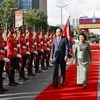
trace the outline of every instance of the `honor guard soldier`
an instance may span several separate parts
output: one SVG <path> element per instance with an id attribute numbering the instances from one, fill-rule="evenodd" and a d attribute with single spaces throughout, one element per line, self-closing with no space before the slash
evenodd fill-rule
<path id="1" fill-rule="evenodd" d="M 21 55 L 18 54 L 17 45 L 17 41 L 15 37 L 13 35 L 14 31 L 15 30 L 10 27 L 9 31 L 8 32 L 7 41 L 7 45 L 9 49 L 8 48 L 7 55 L 10 60 L 10 64 L 8 68 L 6 68 L 8 74 L 9 80 L 9 85 L 11 86 L 15 86 L 19 84 L 20 83 L 15 82 L 15 70 L 19 68 L 18 58 L 21 58 Z"/>
<path id="2" fill-rule="evenodd" d="M 30 52 L 27 51 L 27 48 L 25 35 L 23 35 L 23 30 L 21 26 L 19 29 L 18 38 L 19 52 L 22 57 L 22 63 L 20 69 L 20 76 L 19 80 L 24 81 L 28 79 L 28 78 L 25 77 L 25 73 L 24 68 L 26 67 L 27 55 L 30 55 Z"/>
<path id="3" fill-rule="evenodd" d="M 40 61 L 41 65 L 41 69 L 43 70 L 47 70 L 49 68 L 45 67 L 44 62 L 45 55 L 44 48 L 45 44 L 44 46 L 44 37 L 43 33 L 40 33 L 39 40 L 40 40 L 41 50 L 40 49 L 39 56 L 41 57 Z"/>
<path id="4" fill-rule="evenodd" d="M 53 34 L 51 33 L 48 39 L 49 39 L 49 43 L 50 49 L 51 51 L 53 39 Z"/>
<path id="5" fill-rule="evenodd" d="M 44 38 L 44 57 L 46 61 L 46 67 L 51 67 L 49 64 L 50 52 L 50 48 L 49 44 L 48 35 L 46 34 Z"/>
<path id="6" fill-rule="evenodd" d="M 34 74 L 33 71 L 32 67 L 33 65 L 34 53 L 35 49 L 33 35 L 31 27 L 28 31 L 28 34 L 26 36 L 28 48 L 28 50 L 30 53 L 31 58 L 30 61 L 29 65 L 27 66 L 28 72 L 28 76 L 36 76 L 35 72 Z"/>
<path id="7" fill-rule="evenodd" d="M 2 79 L 3 70 L 5 62 L 9 62 L 9 59 L 5 57 L 5 49 L 6 51 L 7 47 L 5 47 L 5 42 L 2 36 L 2 26 L 0 26 L 0 94 L 3 94 L 4 91 L 8 91 L 8 89 L 4 89 L 3 86 L 3 77 Z"/>
<path id="8" fill-rule="evenodd" d="M 37 73 L 41 73 L 42 72 L 39 68 L 39 63 L 40 55 L 39 57 L 41 50 L 41 45 L 39 39 L 39 35 L 37 31 L 34 35 L 34 42 L 35 50 L 34 55 L 34 59 L 35 71 Z"/>

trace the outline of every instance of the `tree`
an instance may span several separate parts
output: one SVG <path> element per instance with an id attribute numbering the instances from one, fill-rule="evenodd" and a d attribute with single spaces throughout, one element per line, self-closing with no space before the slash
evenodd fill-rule
<path id="1" fill-rule="evenodd" d="M 24 12 L 23 13 L 23 24 L 24 22 L 23 26 L 27 28 L 31 27 L 35 27 L 35 29 L 37 29 L 41 27 L 42 30 L 43 28 L 46 32 L 47 28 L 47 17 L 44 12 L 43 12 L 39 10 L 33 9 L 29 9 L 31 10 L 28 10 Z M 18 2 L 17 4 L 18 0 L 3 0 L 2 4 L 0 6 L 0 16 L 1 14 L 0 18 L 0 22 L 5 28 L 6 30 L 7 28 L 7 26 L 14 25 L 15 11 L 18 10 Z"/>
<path id="2" fill-rule="evenodd" d="M 44 12 L 43 12 L 38 9 L 30 9 L 32 10 L 28 10 L 24 13 L 23 18 L 24 16 L 24 27 L 26 24 L 27 28 L 31 27 L 35 27 L 35 29 L 37 29 L 41 27 L 43 28 L 41 29 L 47 30 L 47 17 Z"/>
<path id="3" fill-rule="evenodd" d="M 58 26 L 48 26 L 48 31 L 51 32 L 56 32 L 56 29 L 60 27 Z"/>
<path id="4" fill-rule="evenodd" d="M 3 0 L 2 4 L 0 6 L 0 16 L 1 14 L 0 19 L 0 23 L 4 26 L 6 26 L 5 30 L 7 27 L 8 26 L 14 24 L 14 13 L 16 9 L 17 11 L 18 7 L 18 3 L 17 2 L 19 1 L 15 0 Z"/>

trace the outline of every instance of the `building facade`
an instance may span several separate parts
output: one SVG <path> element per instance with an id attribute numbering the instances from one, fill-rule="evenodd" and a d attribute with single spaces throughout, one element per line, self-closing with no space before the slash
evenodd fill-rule
<path id="1" fill-rule="evenodd" d="M 31 9 L 39 9 L 45 12 L 47 16 L 47 0 L 18 0 L 18 4 L 20 9 L 24 10 Z M 0 2 L 1 4 L 3 0 L 0 0 Z"/>
<path id="2" fill-rule="evenodd" d="M 39 9 L 39 0 L 32 0 L 32 8 L 35 9 L 33 8 L 38 9 Z"/>
<path id="3" fill-rule="evenodd" d="M 47 0 L 39 0 L 39 9 L 43 11 L 47 14 Z"/>
<path id="4" fill-rule="evenodd" d="M 22 9 L 26 9 L 24 10 L 31 9 L 39 9 L 43 11 L 47 14 L 47 0 L 19 0 L 19 8 Z"/>
<path id="5" fill-rule="evenodd" d="M 0 2 L 1 4 L 3 0 L 0 0 Z"/>
<path id="6" fill-rule="evenodd" d="M 22 9 L 26 9 L 24 10 L 31 9 L 32 9 L 32 0 L 19 0 L 18 4 L 19 2 L 19 8 Z"/>

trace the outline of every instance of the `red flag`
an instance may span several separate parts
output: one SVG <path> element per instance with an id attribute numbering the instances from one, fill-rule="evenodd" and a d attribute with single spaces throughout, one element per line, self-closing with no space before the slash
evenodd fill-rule
<path id="1" fill-rule="evenodd" d="M 63 32 L 63 36 L 67 37 L 68 39 L 69 52 L 69 58 L 73 57 L 72 56 L 72 37 L 71 32 L 69 19 L 71 17 L 69 16 L 68 20 L 64 28 Z"/>

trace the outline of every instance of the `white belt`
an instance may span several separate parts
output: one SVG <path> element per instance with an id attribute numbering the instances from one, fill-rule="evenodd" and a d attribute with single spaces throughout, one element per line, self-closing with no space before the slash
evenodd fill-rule
<path id="1" fill-rule="evenodd" d="M 23 46 L 24 49 L 26 49 L 26 46 Z"/>

